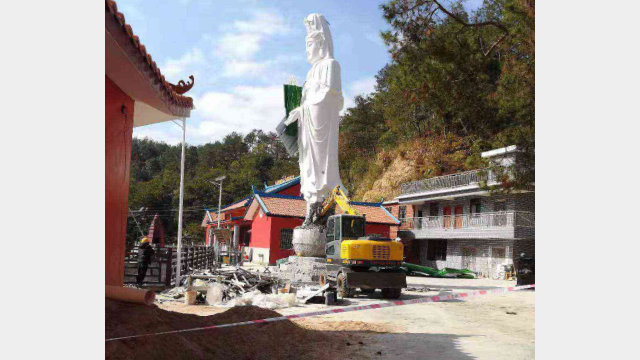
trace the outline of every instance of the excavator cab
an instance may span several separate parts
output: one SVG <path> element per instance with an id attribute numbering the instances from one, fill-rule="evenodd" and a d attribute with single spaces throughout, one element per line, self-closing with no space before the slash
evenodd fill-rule
<path id="1" fill-rule="evenodd" d="M 340 249 L 342 240 L 351 239 L 357 239 L 365 235 L 365 220 L 364 216 L 339 214 L 330 216 L 327 221 L 326 246 L 326 253 L 327 261 L 338 264 L 340 263 Z"/>

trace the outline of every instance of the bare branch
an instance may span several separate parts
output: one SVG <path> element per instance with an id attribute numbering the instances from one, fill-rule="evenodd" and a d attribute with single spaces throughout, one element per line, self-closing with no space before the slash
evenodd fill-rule
<path id="1" fill-rule="evenodd" d="M 427 17 L 427 23 L 434 14 L 436 10 L 440 10 L 446 14 L 457 22 L 465 27 L 469 27 L 478 28 L 488 26 L 492 26 L 498 28 L 505 33 L 495 42 L 494 42 L 486 52 L 483 51 L 483 55 L 486 57 L 490 55 L 493 51 L 509 34 L 507 27 L 503 24 L 499 22 L 495 21 L 487 21 L 476 23 L 469 23 L 465 21 L 450 11 L 446 8 L 437 0 L 431 0 L 431 3 L 436 5 Z M 407 10 L 411 11 L 430 2 L 424 0 L 422 1 L 417 1 L 414 6 L 411 7 Z M 431 10 L 429 6 L 429 10 Z"/>
<path id="2" fill-rule="evenodd" d="M 484 54 L 485 57 L 491 54 L 491 53 L 497 45 L 498 45 L 506 38 L 508 34 L 505 33 L 495 42 L 494 43 Z"/>
<path id="3" fill-rule="evenodd" d="M 432 0 L 438 7 L 442 11 L 456 21 L 464 26 L 469 27 L 476 27 L 493 26 L 498 28 L 504 32 L 508 33 L 506 26 L 501 23 L 494 21 L 488 21 L 477 23 L 468 23 L 457 16 L 448 10 L 443 6 L 436 0 Z"/>

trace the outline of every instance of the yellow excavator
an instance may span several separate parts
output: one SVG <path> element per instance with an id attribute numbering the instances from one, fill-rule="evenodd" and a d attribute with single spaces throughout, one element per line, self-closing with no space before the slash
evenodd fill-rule
<path id="1" fill-rule="evenodd" d="M 352 296 L 358 287 L 363 294 L 372 294 L 377 289 L 381 289 L 382 298 L 396 299 L 400 297 L 402 288 L 406 288 L 406 275 L 399 268 L 403 260 L 403 243 L 378 236 L 365 236 L 365 216 L 361 215 L 350 205 L 349 200 L 338 185 L 323 203 L 318 218 L 326 220 L 326 251 L 327 271 L 319 278 L 322 285 L 328 282 L 336 285 L 338 296 L 345 298 Z M 334 207 L 339 206 L 343 213 L 327 216 Z"/>

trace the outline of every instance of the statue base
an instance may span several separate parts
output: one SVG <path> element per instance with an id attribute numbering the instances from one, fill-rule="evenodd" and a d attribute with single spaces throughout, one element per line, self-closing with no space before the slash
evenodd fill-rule
<path id="1" fill-rule="evenodd" d="M 326 259 L 323 257 L 308 257 L 290 256 L 285 264 L 280 265 L 281 271 L 285 278 L 295 284 L 318 284 L 321 274 L 326 273 L 327 269 Z"/>
<path id="2" fill-rule="evenodd" d="M 292 247 L 297 256 L 302 257 L 325 257 L 326 229 L 321 225 L 312 225 L 296 227 L 293 231 Z"/>

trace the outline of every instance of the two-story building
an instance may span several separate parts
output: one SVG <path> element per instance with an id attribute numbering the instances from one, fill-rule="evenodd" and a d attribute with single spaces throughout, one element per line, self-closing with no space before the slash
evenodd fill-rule
<path id="1" fill-rule="evenodd" d="M 517 161 L 519 152 L 515 145 L 482 153 L 482 157 L 488 159 L 493 166 L 489 168 L 470 171 L 416 181 L 401 185 L 401 194 L 396 198 L 383 204 L 401 223 L 397 233 L 405 244 L 405 256 L 407 262 L 420 264 L 440 269 L 445 267 L 456 268 L 466 268 L 493 278 L 504 277 L 505 265 L 513 265 L 513 259 L 519 257 L 534 257 L 535 223 L 535 194 L 533 190 L 512 191 L 508 193 L 492 191 L 488 188 L 502 185 L 497 174 L 490 169 L 499 166 L 506 170 Z"/>

